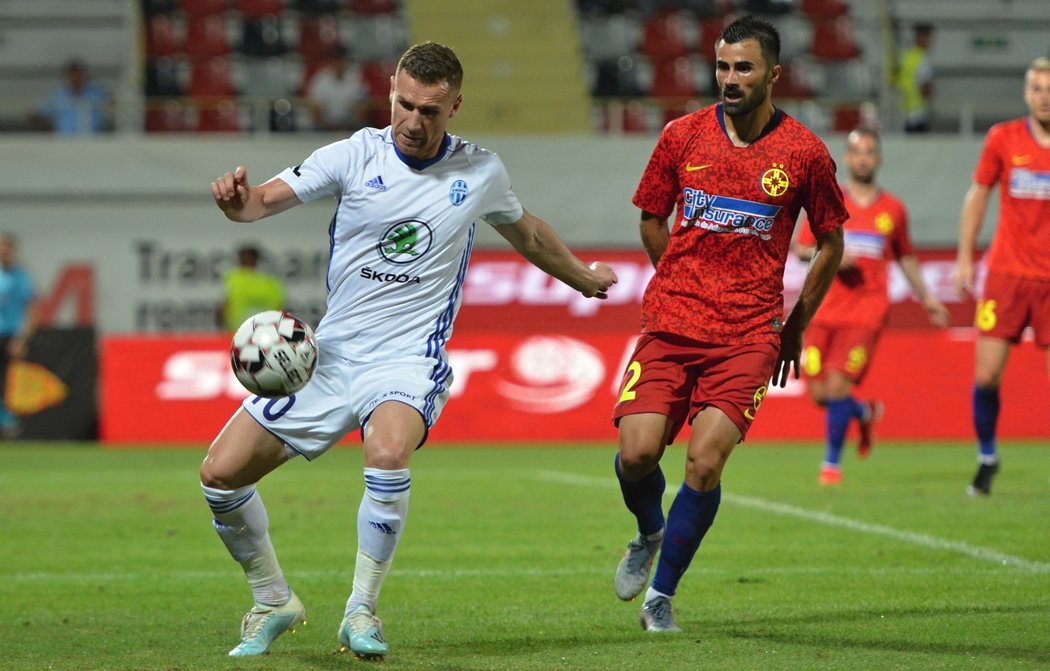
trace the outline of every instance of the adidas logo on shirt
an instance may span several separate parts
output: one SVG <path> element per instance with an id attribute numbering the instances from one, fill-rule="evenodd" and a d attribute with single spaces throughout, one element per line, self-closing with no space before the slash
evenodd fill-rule
<path id="1" fill-rule="evenodd" d="M 368 187 L 383 191 L 387 190 L 387 186 L 385 185 L 381 176 L 378 175 L 365 182 L 365 186 Z"/>

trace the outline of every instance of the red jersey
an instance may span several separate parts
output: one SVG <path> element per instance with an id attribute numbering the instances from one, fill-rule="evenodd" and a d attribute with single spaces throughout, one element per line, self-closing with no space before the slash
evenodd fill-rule
<path id="1" fill-rule="evenodd" d="M 993 188 L 997 183 L 1000 191 L 1000 207 L 998 225 L 985 261 L 989 270 L 1004 274 L 1050 281 L 1050 148 L 1039 145 L 1031 132 L 1027 117 L 997 124 L 988 131 L 983 150 L 973 176 L 973 182 Z"/>
<path id="2" fill-rule="evenodd" d="M 765 342 L 778 344 L 783 315 L 783 274 L 795 223 L 802 207 L 810 214 L 811 226 L 818 235 L 834 230 L 848 218 L 835 176 L 835 164 L 822 141 L 793 118 L 779 110 L 761 136 L 747 147 L 735 147 L 726 131 L 721 104 L 716 104 L 670 122 L 664 129 L 632 200 L 643 211 L 665 218 L 677 209 L 668 244 L 642 299 L 642 332 L 668 332 L 709 344 L 747 344 Z"/>
<path id="3" fill-rule="evenodd" d="M 855 265 L 839 271 L 812 321 L 813 324 L 879 329 L 884 324 L 890 307 L 887 284 L 888 262 L 913 253 L 907 228 L 908 222 L 906 210 L 902 202 L 887 192 L 880 190 L 875 200 L 866 207 L 862 207 L 845 191 L 844 200 L 850 217 L 844 225 L 845 253 L 857 259 Z M 799 234 L 798 243 L 812 247 L 817 242 L 810 230 L 804 227 Z"/>

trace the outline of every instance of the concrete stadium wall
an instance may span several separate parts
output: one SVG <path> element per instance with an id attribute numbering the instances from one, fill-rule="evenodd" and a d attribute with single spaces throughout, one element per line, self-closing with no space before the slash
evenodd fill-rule
<path id="1" fill-rule="evenodd" d="M 221 294 L 220 275 L 233 261 L 233 248 L 244 240 L 257 240 L 281 267 L 292 300 L 316 308 L 322 297 L 328 226 L 334 203 L 315 203 L 248 227 L 227 222 L 210 201 L 209 181 L 240 163 L 247 166 L 252 183 L 262 182 L 334 138 L 308 135 L 291 137 L 240 137 L 98 138 L 63 140 L 49 137 L 21 136 L 0 139 L 0 203 L 4 228 L 20 236 L 23 258 L 45 292 L 69 264 L 80 263 L 94 267 L 97 322 L 103 331 L 184 330 L 210 326 L 210 311 Z M 575 247 L 637 247 L 637 211 L 629 201 L 656 138 L 549 137 L 495 136 L 470 138 L 502 155 L 524 206 L 547 220 Z M 880 181 L 903 199 L 911 210 L 913 239 L 922 247 L 954 247 L 961 202 L 981 146 L 980 138 L 939 137 L 921 138 L 888 137 L 884 140 L 885 166 Z M 484 224 L 478 233 L 479 246 L 504 248 L 506 243 Z M 842 152 L 842 136 L 825 138 L 837 158 Z M 994 207 L 981 234 L 986 241 L 993 230 Z M 171 315 L 165 305 L 175 299 L 180 307 Z"/>

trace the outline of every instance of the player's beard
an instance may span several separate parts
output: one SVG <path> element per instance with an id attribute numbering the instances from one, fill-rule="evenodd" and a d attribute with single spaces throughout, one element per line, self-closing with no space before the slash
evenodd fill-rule
<path id="1" fill-rule="evenodd" d="M 752 112 L 762 106 L 768 98 L 768 87 L 764 85 L 755 88 L 739 100 L 730 102 L 726 100 L 726 90 L 724 87 L 720 96 L 723 103 L 724 112 L 730 116 L 735 117 L 744 116 Z"/>
<path id="2" fill-rule="evenodd" d="M 861 174 L 854 171 L 850 171 L 850 175 L 852 180 L 858 183 L 868 185 L 873 184 L 875 180 L 875 171 L 872 170 L 865 174 Z"/>

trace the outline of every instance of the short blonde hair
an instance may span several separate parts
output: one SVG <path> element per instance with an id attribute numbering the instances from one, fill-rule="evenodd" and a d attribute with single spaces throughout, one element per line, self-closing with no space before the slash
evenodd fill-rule
<path id="1" fill-rule="evenodd" d="M 1041 71 L 1050 71 L 1050 58 L 1046 57 L 1038 57 L 1033 60 L 1027 69 L 1028 72 Z"/>

